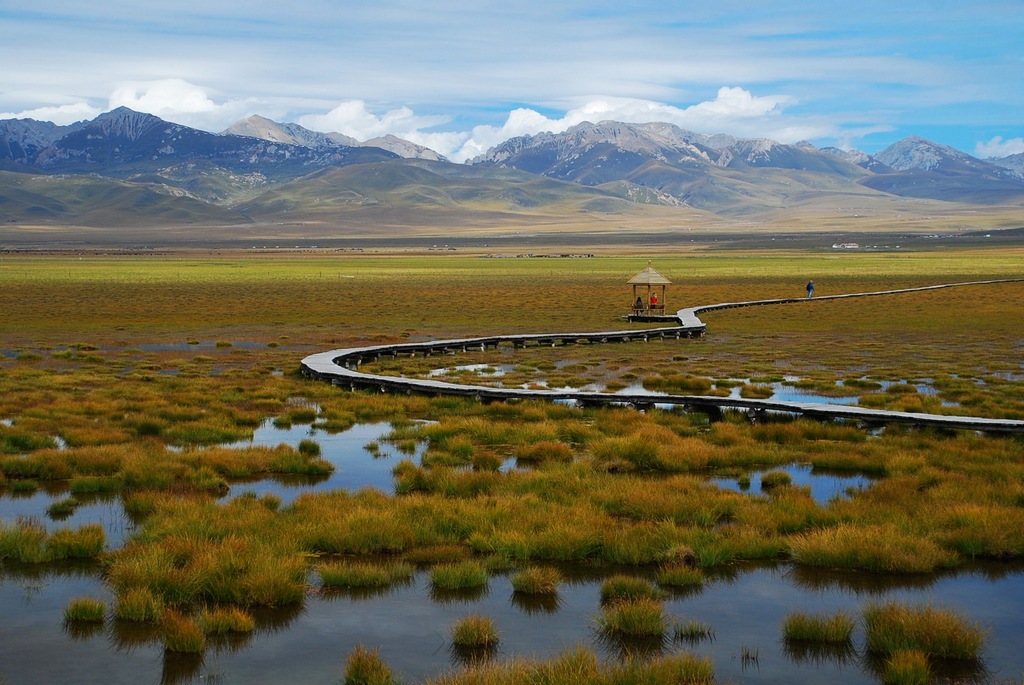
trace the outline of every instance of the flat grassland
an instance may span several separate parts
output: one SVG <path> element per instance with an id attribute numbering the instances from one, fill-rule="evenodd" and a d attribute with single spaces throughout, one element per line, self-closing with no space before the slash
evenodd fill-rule
<path id="1" fill-rule="evenodd" d="M 249 606 L 301 604 L 321 555 L 387 555 L 415 564 L 479 560 L 490 570 L 531 563 L 569 562 L 706 570 L 742 560 L 783 560 L 796 565 L 924 574 L 978 560 L 1024 557 L 1024 469 L 1021 438 L 898 428 L 873 435 L 859 426 L 781 419 L 756 426 L 738 414 L 717 422 L 679 412 L 586 409 L 536 402 L 487 406 L 465 400 L 352 393 L 299 376 L 298 361 L 311 352 L 373 343 L 508 333 L 620 330 L 632 297 L 626 281 L 647 264 L 647 257 L 496 259 L 460 256 L 256 255 L 252 256 L 4 256 L 0 262 L 0 492 L 70 481 L 72 492 L 116 491 L 141 531 L 120 550 L 57 544 L 27 523 L 2 522 L 0 556 L 35 562 L 75 556 L 99 557 L 110 591 L 196 616 L 209 603 Z M 707 313 L 708 335 L 698 340 L 518 351 L 513 358 L 466 355 L 433 366 L 509 363 L 515 383 L 642 385 L 654 389 L 721 392 L 739 384 L 749 394 L 781 380 L 826 394 L 857 393 L 863 403 L 897 409 L 1024 419 L 1024 282 Z M 818 296 L 1022 276 L 1024 249 L 910 253 L 765 252 L 655 256 L 654 267 L 672 280 L 666 307 L 797 296 L 812 277 Z M 286 507 L 269 498 L 217 501 L 231 478 L 329 472 L 316 447 L 230 449 L 219 445 L 246 438 L 267 417 L 341 431 L 357 421 L 388 420 L 395 444 L 427 444 L 421 464 L 406 460 L 394 468 L 395 492 L 308 493 Z M 710 486 L 708 474 L 743 474 L 792 463 L 869 475 L 877 481 L 844 497 L 817 503 L 804 488 L 785 484 L 760 497 Z M 395 360 L 385 372 L 423 374 L 433 369 L 419 360 Z M 498 468 L 513 457 L 523 468 Z"/>

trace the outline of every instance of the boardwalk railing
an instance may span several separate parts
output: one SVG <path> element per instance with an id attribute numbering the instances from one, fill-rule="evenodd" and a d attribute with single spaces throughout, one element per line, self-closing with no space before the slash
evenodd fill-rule
<path id="1" fill-rule="evenodd" d="M 946 288 L 1023 281 L 1022 278 L 937 285 L 906 289 L 805 298 L 790 298 L 704 305 L 679 310 L 676 315 L 679 325 L 639 330 L 580 333 L 504 335 L 339 349 L 311 355 L 302 360 L 301 369 L 304 375 L 350 389 L 376 389 L 386 392 L 475 397 L 482 401 L 537 398 L 551 400 L 569 400 L 585 406 L 624 405 L 647 409 L 656 405 L 674 405 L 714 414 L 724 409 L 744 409 L 752 413 L 783 412 L 824 419 L 857 420 L 867 424 L 903 423 L 995 432 L 1024 432 L 1024 421 L 882 410 L 845 405 L 691 395 L 659 395 L 636 393 L 604 393 L 573 390 L 554 390 L 493 387 L 366 373 L 359 370 L 361 365 L 385 356 L 446 354 L 454 352 L 481 351 L 504 344 L 519 348 L 525 347 L 643 341 L 702 336 L 707 326 L 696 316 L 703 312 L 731 308 L 898 294 Z"/>

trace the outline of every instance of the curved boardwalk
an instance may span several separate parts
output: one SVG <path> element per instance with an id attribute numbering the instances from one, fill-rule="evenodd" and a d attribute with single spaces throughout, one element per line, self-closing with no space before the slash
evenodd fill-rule
<path id="1" fill-rule="evenodd" d="M 1004 279 L 937 285 L 906 289 L 806 298 L 791 298 L 712 304 L 682 309 L 675 313 L 678 325 L 639 330 L 581 333 L 508 335 L 395 344 L 339 349 L 311 355 L 302 360 L 301 369 L 304 375 L 351 389 L 378 389 L 382 392 L 467 396 L 484 401 L 536 398 L 552 400 L 571 400 L 585 406 L 624 405 L 647 408 L 657 405 L 674 405 L 715 414 L 726 408 L 745 409 L 753 413 L 784 412 L 824 419 L 853 419 L 869 424 L 904 423 L 996 432 L 1024 432 L 1024 421 L 878 410 L 846 405 L 684 395 L 615 394 L 569 390 L 545 390 L 493 387 L 450 383 L 443 381 L 371 374 L 358 371 L 361 363 L 376 360 L 383 356 L 444 354 L 459 351 L 483 350 L 503 344 L 524 347 L 639 341 L 702 336 L 707 326 L 696 316 L 703 312 L 730 308 L 808 302 L 823 300 L 876 296 L 949 288 L 1024 281 L 1024 279 Z"/>

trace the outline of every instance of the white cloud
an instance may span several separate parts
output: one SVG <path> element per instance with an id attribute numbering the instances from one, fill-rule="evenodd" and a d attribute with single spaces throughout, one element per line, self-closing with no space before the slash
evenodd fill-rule
<path id="1" fill-rule="evenodd" d="M 0 120 L 13 118 L 30 119 L 41 121 L 49 121 L 59 125 L 68 125 L 79 121 L 93 119 L 103 110 L 82 102 L 62 105 L 41 107 L 16 113 L 0 112 Z"/>
<path id="2" fill-rule="evenodd" d="M 981 159 L 1005 157 L 1010 155 L 1024 153 L 1024 138 L 1019 137 L 1004 141 L 1001 136 L 996 136 L 987 142 L 978 142 L 975 147 L 976 156 Z"/>
<path id="3" fill-rule="evenodd" d="M 742 88 L 721 87 L 714 99 L 683 108 L 647 100 L 628 98 L 606 98 L 590 100 L 557 119 L 551 119 L 531 109 L 516 109 L 511 112 L 502 127 L 476 126 L 461 148 L 446 154 L 455 161 L 465 161 L 512 137 L 546 132 L 559 133 L 580 123 L 610 120 L 632 123 L 665 122 L 702 133 L 728 133 L 741 136 L 768 137 L 784 142 L 794 142 L 836 133 L 830 125 L 783 116 L 785 106 L 796 103 L 794 99 L 783 95 L 757 96 Z"/>
<path id="4" fill-rule="evenodd" d="M 216 109 L 217 105 L 209 98 L 204 89 L 180 79 L 164 79 L 140 84 L 129 84 L 119 87 L 110 95 L 109 104 L 111 109 L 122 106 L 160 116 L 171 114 L 210 112 Z"/>
<path id="5" fill-rule="evenodd" d="M 379 116 L 368 109 L 365 102 L 361 100 L 350 100 L 340 104 L 324 115 L 308 115 L 300 117 L 297 123 L 313 130 L 326 133 L 341 133 L 361 141 L 385 135 L 389 133 L 409 140 L 414 135 L 422 135 L 420 131 L 446 123 L 449 118 L 444 116 L 417 116 L 408 106 L 389 110 Z"/>
<path id="6" fill-rule="evenodd" d="M 185 80 L 176 78 L 122 84 L 113 91 L 108 100 L 108 110 L 123 106 L 138 111 L 148 113 L 173 122 L 206 130 L 221 131 L 237 121 L 257 112 L 272 117 L 283 113 L 280 109 L 251 99 L 243 100 L 231 100 L 221 103 L 215 102 L 203 87 L 195 85 Z"/>

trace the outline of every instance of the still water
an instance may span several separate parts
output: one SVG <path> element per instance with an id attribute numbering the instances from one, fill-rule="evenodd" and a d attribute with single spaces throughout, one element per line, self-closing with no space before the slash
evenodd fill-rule
<path id="1" fill-rule="evenodd" d="M 563 569 L 570 580 L 561 587 L 556 603 L 541 607 L 517 601 L 507 576 L 493 576 L 484 592 L 462 599 L 432 596 L 427 572 L 418 572 L 412 583 L 376 595 L 309 596 L 301 606 L 257 612 L 258 630 L 233 642 L 211 643 L 201 658 L 166 654 L 153 630 L 111 620 L 91 631 L 71 631 L 62 626 L 61 611 L 71 598 L 83 595 L 109 599 L 95 568 L 4 569 L 0 578 L 0 682 L 207 683 L 338 683 L 347 654 L 358 644 L 375 648 L 404 682 L 413 683 L 463 665 L 461 657 L 452 651 L 447 633 L 455 620 L 479 612 L 495 621 L 501 640 L 495 657 L 525 656 L 550 657 L 581 644 L 610 659 L 638 646 L 600 640 L 593 626 L 600 609 L 601 574 L 587 569 Z M 781 638 L 781 622 L 791 611 L 831 612 L 842 609 L 858 616 L 866 604 L 887 599 L 949 607 L 990 629 L 984 664 L 946 664 L 944 672 L 965 682 L 1016 682 L 1024 665 L 1019 648 L 1024 631 L 1024 573 L 1020 567 L 990 566 L 943 577 L 914 579 L 798 571 L 781 565 L 739 566 L 710 579 L 702 591 L 668 598 L 665 609 L 678 621 L 698 620 L 711 627 L 714 637 L 693 643 L 668 639 L 661 644 L 642 646 L 649 653 L 689 652 L 711 657 L 718 682 L 767 683 L 878 683 L 877 665 L 863 655 L 863 635 L 858 628 L 849 649 L 811 653 L 786 645 Z"/>
<path id="2" fill-rule="evenodd" d="M 1024 565 L 990 563 L 944 575 L 900 576 L 811 570 L 784 564 L 730 566 L 711 575 L 702 590 L 671 596 L 664 605 L 677 622 L 699 621 L 713 629 L 713 637 L 692 643 L 668 638 L 658 644 L 628 645 L 600 638 L 594 627 L 600 611 L 600 587 L 604 578 L 623 569 L 560 568 L 566 579 L 555 601 L 535 604 L 514 595 L 508 575 L 493 575 L 484 591 L 457 596 L 432 593 L 427 571 L 418 571 L 410 583 L 379 592 L 323 595 L 312 591 L 299 606 L 255 611 L 257 627 L 253 634 L 209 643 L 202 657 L 165 653 L 155 628 L 111 620 L 92 627 L 71 628 L 63 624 L 62 612 L 72 597 L 89 596 L 112 602 L 98 564 L 19 565 L 0 561 L 0 683 L 338 683 L 348 655 L 357 644 L 377 649 L 402 681 L 410 684 L 464 665 L 463 657 L 452 650 L 448 633 L 454 621 L 476 612 L 494 620 L 501 636 L 495 658 L 518 656 L 548 658 L 579 645 L 594 649 L 604 658 L 616 658 L 633 649 L 653 653 L 690 652 L 711 658 L 718 682 L 755 683 L 878 683 L 878 664 L 864 655 L 864 636 L 859 627 L 848 649 L 812 651 L 785 644 L 780 635 L 783 618 L 792 611 L 831 612 L 842 609 L 859 618 L 866 604 L 891 599 L 952 609 L 989 630 L 983 664 L 939 664 L 943 674 L 960 682 L 1019 683 L 1024 664 Z M 306 424 L 280 429 L 267 422 L 240 446 L 290 444 L 313 438 L 337 470 L 321 479 L 272 479 L 232 484 L 228 498 L 243 492 L 274 493 L 287 503 L 303 491 L 372 487 L 393 492 L 391 469 L 404 457 L 418 462 L 423 448 L 406 455 L 381 440 L 392 428 L 387 424 L 358 424 L 346 432 L 331 434 Z M 57 487 L 16 498 L 6 492 L 0 499 L 0 518 L 8 523 L 27 515 L 54 527 L 99 522 L 108 530 L 108 548 L 116 548 L 133 531 L 116 496 L 85 501 L 66 521 L 48 521 L 45 508 L 68 494 Z M 786 467 L 796 485 L 808 485 L 818 502 L 844 495 L 848 487 L 870 487 L 866 477 L 820 472 L 797 465 Z M 760 473 L 753 473 L 749 493 L 758 492 Z M 718 479 L 719 487 L 740 488 L 734 480 Z M 652 569 L 626 569 L 628 573 L 651 575 Z M 375 455 L 365 448 L 372 441 L 380 445 Z"/>

